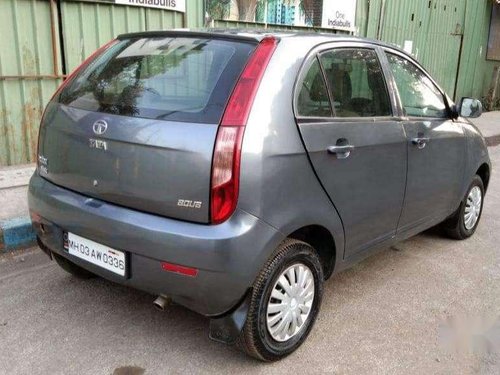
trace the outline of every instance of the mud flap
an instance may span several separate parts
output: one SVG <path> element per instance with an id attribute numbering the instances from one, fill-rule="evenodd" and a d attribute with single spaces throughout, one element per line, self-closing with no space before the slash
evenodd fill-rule
<path id="1" fill-rule="evenodd" d="M 209 333 L 209 338 L 214 341 L 231 345 L 235 343 L 241 332 L 246 321 L 251 298 L 251 291 L 247 293 L 245 298 L 237 308 L 232 312 L 222 317 L 210 320 Z"/>

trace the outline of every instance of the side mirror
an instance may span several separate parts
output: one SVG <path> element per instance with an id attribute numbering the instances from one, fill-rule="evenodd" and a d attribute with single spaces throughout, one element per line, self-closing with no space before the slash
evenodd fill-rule
<path id="1" fill-rule="evenodd" d="M 461 99 L 460 104 L 458 109 L 459 111 L 460 116 L 467 118 L 476 118 L 482 115 L 482 105 L 480 101 L 476 99 L 465 97 Z"/>

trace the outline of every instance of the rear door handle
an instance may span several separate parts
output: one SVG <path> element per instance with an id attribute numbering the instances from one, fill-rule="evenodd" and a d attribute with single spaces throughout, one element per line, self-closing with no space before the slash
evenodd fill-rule
<path id="1" fill-rule="evenodd" d="M 336 155 L 338 159 L 344 159 L 349 157 L 351 152 L 355 149 L 353 145 L 345 145 L 339 146 L 341 145 L 336 145 L 334 146 L 328 146 L 327 149 L 328 153 Z"/>
<path id="2" fill-rule="evenodd" d="M 411 139 L 412 144 L 418 147 L 418 149 L 422 149 L 425 148 L 430 139 L 431 138 L 425 137 L 417 137 Z"/>

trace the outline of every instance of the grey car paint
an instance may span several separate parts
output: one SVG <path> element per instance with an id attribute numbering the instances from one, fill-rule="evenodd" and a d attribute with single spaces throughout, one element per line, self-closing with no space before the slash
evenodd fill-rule
<path id="1" fill-rule="evenodd" d="M 29 205 L 31 210 L 42 215 L 41 223 L 37 223 L 35 228 L 41 241 L 41 246 L 68 258 L 74 263 L 110 280 L 155 294 L 172 296 L 176 302 L 207 316 L 216 316 L 222 314 L 239 302 L 254 279 L 256 270 L 248 265 L 265 262 L 264 256 L 278 245 L 285 237 L 263 221 L 239 209 L 233 215 L 229 220 L 219 225 L 211 226 L 184 222 L 133 210 L 88 197 L 57 186 L 35 174 L 31 180 L 29 188 Z M 125 250 L 129 253 L 127 277 L 121 277 L 69 254 L 63 248 L 63 231 L 69 231 L 116 249 Z M 159 260 L 199 268 L 197 277 L 188 277 L 163 271 L 160 266 Z M 252 249 L 265 249 L 259 252 Z"/>
<path id="2" fill-rule="evenodd" d="M 457 207 L 463 195 L 461 191 L 465 161 L 465 138 L 462 123 L 453 119 L 405 117 L 399 96 L 397 94 L 396 99 L 400 121 L 403 125 L 407 140 L 407 179 L 404 206 L 398 228 L 398 233 L 418 232 L 435 219 L 450 215 Z M 387 59 L 384 53 L 390 53 L 404 58 L 411 61 L 423 71 L 426 71 L 415 61 L 399 51 L 385 47 L 380 55 L 382 61 L 387 67 Z M 429 76 L 433 84 L 446 96 L 437 83 Z M 393 77 L 387 69 L 386 76 L 393 81 Z M 393 82 L 393 90 L 397 93 L 397 85 Z M 422 146 L 417 145 L 419 140 L 424 140 Z"/>
<path id="3" fill-rule="evenodd" d="M 425 147 L 421 148 L 408 141 L 408 173 L 405 202 L 399 226 L 400 231 L 409 230 L 414 227 L 425 226 L 428 221 L 435 217 L 445 217 L 452 213 L 457 206 L 460 199 L 461 184 L 463 177 L 463 170 L 465 159 L 465 141 L 461 124 L 450 120 L 436 119 L 415 119 L 404 120 L 403 126 L 409 139 L 420 138 L 428 138 Z"/>
<path id="4" fill-rule="evenodd" d="M 393 116 L 362 118 L 328 118 L 314 121 L 308 118 L 298 118 L 299 128 L 314 169 L 342 219 L 345 233 L 345 252 L 344 257 L 348 257 L 376 244 L 394 237 L 403 204 L 406 179 L 406 162 L 407 144 L 404 130 L 396 116 L 397 111 L 396 102 L 392 101 Z M 314 59 L 317 54 L 336 48 L 354 47 L 375 50 L 376 46 L 360 42 L 348 43 L 340 42 L 325 44 L 311 51 L 307 60 Z M 329 147 L 345 143 L 354 148 L 346 158 L 325 152 Z"/>
<path id="5" fill-rule="evenodd" d="M 106 278 L 154 293 L 172 296 L 174 300 L 204 315 L 219 316 L 233 309 L 244 297 L 263 265 L 283 239 L 306 227 L 321 229 L 332 258 L 328 275 L 346 268 L 377 250 L 436 224 L 455 210 L 472 177 L 482 164 L 490 165 L 484 141 L 478 130 L 462 119 L 445 121 L 446 132 L 439 132 L 440 123 L 431 124 L 429 149 L 412 150 L 410 138 L 415 130 L 410 119 L 403 118 L 390 74 L 387 83 L 390 89 L 395 117 L 370 121 L 341 121 L 297 122 L 294 113 L 294 90 L 302 68 L 315 50 L 363 43 L 373 48 L 393 48 L 378 42 L 343 36 L 302 35 L 292 34 L 276 34 L 280 41 L 263 77 L 248 120 L 242 145 L 240 188 L 237 210 L 227 222 L 217 225 L 186 222 L 162 216 L 162 197 L 155 197 L 149 213 L 135 210 L 132 202 L 120 201 L 118 205 L 105 200 L 91 198 L 91 191 L 77 193 L 74 179 L 64 179 L 62 169 L 58 186 L 36 173 L 31 180 L 29 191 L 30 209 L 41 216 L 45 226 L 37 225 L 37 232 L 43 246 Z M 119 278 L 67 254 L 62 248 L 62 230 L 72 231 L 93 240 L 128 252 L 131 268 L 128 279 Z M 207 200 L 208 191 L 197 191 L 195 186 L 210 170 L 208 158 L 193 152 L 195 143 L 183 143 L 181 133 L 170 133 L 192 158 L 194 171 L 179 180 L 179 187 Z M 200 268 L 200 277 L 192 278 L 162 272 L 158 263 L 163 260 Z M 346 138 L 356 146 L 351 159 L 339 160 L 325 150 L 339 138 Z M 428 215 L 433 202 L 443 202 L 443 207 L 425 222 L 401 232 L 397 225 L 400 214 L 409 225 Z M 213 147 L 215 127 L 199 128 L 205 135 L 202 139 Z M 108 188 L 117 197 L 127 187 L 110 178 Z M 81 131 L 87 137 L 96 115 L 86 114 L 90 118 Z M 451 170 L 432 171 L 436 159 L 449 158 L 441 167 Z M 246 32 L 241 37 L 260 40 L 263 34 Z M 206 220 L 208 212 L 204 211 L 191 218 L 202 221 Z M 359 178 L 368 173 L 375 180 L 367 184 Z M 438 176 L 443 172 L 452 180 L 449 185 Z M 114 165 L 108 165 L 99 173 L 114 172 Z M 161 175 L 146 175 L 142 177 L 163 180 Z M 440 183 L 435 187 L 429 186 L 434 177 Z M 429 165 L 419 165 L 418 158 L 424 158 Z M 406 174 L 412 185 L 408 190 L 405 182 Z M 51 144 L 44 147 L 67 147 L 61 144 Z M 67 156 L 50 150 L 53 156 Z M 238 33 L 232 32 L 230 38 L 239 38 Z M 419 182 L 419 174 L 428 173 Z M 150 162 L 159 162 L 153 155 Z M 137 191 L 138 200 L 144 192 Z M 451 139 L 451 150 L 446 150 Z M 364 209 L 362 213 L 350 211 Z M 406 153 L 410 156 L 408 167 Z"/>
<path id="6" fill-rule="evenodd" d="M 43 177 L 56 184 L 92 197 L 143 211 L 190 221 L 207 223 L 209 210 L 209 187 L 212 155 L 218 124 L 189 123 L 155 120 L 88 111 L 51 102 L 48 106 L 44 120 L 48 124 L 41 128 L 41 141 L 38 151 L 49 160 L 48 171 Z M 93 124 L 101 119 L 107 122 L 108 128 L 104 134 L 96 135 L 93 130 Z M 89 139 L 98 139 L 106 142 L 108 150 L 89 149 Z M 178 206 L 179 199 L 201 202 L 201 208 L 197 209 Z M 196 134 L 196 137 L 186 137 L 186 134 Z"/>

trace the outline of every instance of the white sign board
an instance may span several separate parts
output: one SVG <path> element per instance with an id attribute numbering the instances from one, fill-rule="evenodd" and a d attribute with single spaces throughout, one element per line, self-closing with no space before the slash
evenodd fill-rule
<path id="1" fill-rule="evenodd" d="M 355 31 L 356 0 L 323 0 L 322 25 L 323 28 L 330 28 L 351 31 Z"/>
<path id="2" fill-rule="evenodd" d="M 413 45 L 413 41 L 411 40 L 406 40 L 404 41 L 403 50 L 406 52 L 410 54 L 412 54 Z"/>
<path id="3" fill-rule="evenodd" d="M 115 0 L 114 3 L 118 4 L 138 6 L 161 9 L 170 10 L 181 12 L 185 12 L 186 7 L 185 4 L 185 0 Z"/>

